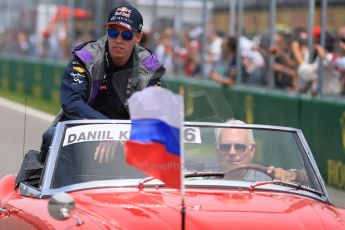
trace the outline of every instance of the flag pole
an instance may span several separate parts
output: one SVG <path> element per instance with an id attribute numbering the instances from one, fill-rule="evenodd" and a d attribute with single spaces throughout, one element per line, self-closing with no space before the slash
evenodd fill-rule
<path id="1" fill-rule="evenodd" d="M 181 207 L 181 212 L 182 224 L 181 222 L 182 226 L 182 230 L 185 230 L 185 210 L 184 201 L 184 197 L 182 194 L 181 199 L 181 203 L 182 209 Z"/>
<path id="2" fill-rule="evenodd" d="M 185 216 L 186 212 L 185 208 L 184 199 L 185 194 L 184 177 L 184 158 L 185 160 L 184 153 L 184 143 L 183 139 L 184 119 L 184 99 L 182 95 L 181 97 L 181 101 L 182 99 L 181 106 L 181 115 L 180 142 L 180 158 L 181 164 L 180 168 L 181 182 L 181 229 L 184 230 L 185 228 Z"/>

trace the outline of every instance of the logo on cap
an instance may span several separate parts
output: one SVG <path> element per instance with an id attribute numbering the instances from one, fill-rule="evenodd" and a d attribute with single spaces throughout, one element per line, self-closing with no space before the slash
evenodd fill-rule
<path id="1" fill-rule="evenodd" d="M 129 18 L 131 14 L 131 10 L 129 10 L 129 9 L 125 7 L 120 7 L 122 8 L 118 8 L 115 13 L 114 15 L 117 16 L 122 16 L 127 17 Z"/>

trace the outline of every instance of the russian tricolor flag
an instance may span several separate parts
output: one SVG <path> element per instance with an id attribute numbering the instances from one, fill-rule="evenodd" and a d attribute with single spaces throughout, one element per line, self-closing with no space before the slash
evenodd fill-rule
<path id="1" fill-rule="evenodd" d="M 126 159 L 127 163 L 152 176 L 163 181 L 168 187 L 181 188 L 182 179 L 181 176 L 182 154 L 181 145 L 181 136 L 182 124 L 184 116 L 183 111 L 183 98 L 166 89 L 157 87 L 148 87 L 141 91 L 135 93 L 129 98 L 128 103 L 130 115 L 132 121 L 132 125 L 129 139 L 125 144 Z"/>

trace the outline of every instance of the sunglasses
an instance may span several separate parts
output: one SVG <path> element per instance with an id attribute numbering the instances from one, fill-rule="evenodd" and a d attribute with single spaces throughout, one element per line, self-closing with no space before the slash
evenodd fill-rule
<path id="1" fill-rule="evenodd" d="M 243 144 L 236 143 L 232 144 L 219 144 L 218 149 L 222 152 L 229 152 L 232 146 L 234 147 L 236 153 L 244 153 L 247 149 L 247 145 Z"/>
<path id="2" fill-rule="evenodd" d="M 345 38 L 339 38 L 339 40 L 343 43 L 345 43 Z"/>
<path id="3" fill-rule="evenodd" d="M 109 37 L 114 39 L 118 37 L 120 34 L 122 38 L 123 39 L 127 41 L 131 41 L 133 39 L 134 35 L 135 34 L 131 31 L 120 31 L 114 28 L 109 28 L 107 31 Z"/>

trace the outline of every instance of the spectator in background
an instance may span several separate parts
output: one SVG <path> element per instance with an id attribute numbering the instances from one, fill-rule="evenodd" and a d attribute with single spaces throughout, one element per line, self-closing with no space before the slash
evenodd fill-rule
<path id="1" fill-rule="evenodd" d="M 329 95 L 339 95 L 344 93 L 345 85 L 345 56 L 342 56 L 341 57 L 341 53 L 344 55 L 345 51 L 345 27 L 340 29 L 338 36 L 338 43 L 340 50 L 340 54 L 334 52 L 334 43 L 335 39 L 333 39 L 328 33 L 326 39 L 326 47 L 324 48 L 317 44 L 316 43 L 316 48 L 318 55 L 322 58 L 322 62 L 325 68 L 324 67 L 322 86 L 322 94 Z"/>
<path id="2" fill-rule="evenodd" d="M 145 32 L 143 32 L 143 35 L 141 41 L 139 43 L 140 46 L 142 47 L 150 50 L 152 48 L 151 33 Z"/>
<path id="3" fill-rule="evenodd" d="M 338 34 L 338 43 L 340 55 L 334 62 L 334 65 L 337 70 L 341 73 L 343 81 L 343 89 L 344 91 L 345 89 L 344 81 L 345 75 L 345 26 L 344 26 L 340 28 Z M 345 93 L 343 90 L 343 95 Z"/>
<path id="4" fill-rule="evenodd" d="M 212 71 L 208 74 L 210 79 L 223 85 L 232 85 L 236 83 L 237 69 L 236 63 L 237 43 L 237 37 L 233 36 L 231 36 L 226 39 L 225 38 L 222 44 L 222 59 L 223 64 L 225 67 L 225 71 L 222 71 L 222 74 L 219 73 L 219 71 Z"/>
<path id="5" fill-rule="evenodd" d="M 179 58 L 180 58 L 183 69 L 184 74 L 189 77 L 197 77 L 197 78 L 201 76 L 201 63 L 200 52 L 201 46 L 199 41 L 196 36 L 192 33 L 189 32 L 184 35 L 183 42 L 183 46 L 179 51 Z"/>
<path id="6" fill-rule="evenodd" d="M 262 55 L 259 51 L 259 44 L 256 43 L 246 37 L 242 36 L 239 38 L 240 46 L 240 50 L 242 59 L 242 63 L 244 71 L 242 71 L 242 81 L 244 84 L 253 85 L 257 85 L 257 86 L 265 84 L 263 76 L 263 70 L 265 63 L 265 61 Z"/>
<path id="7" fill-rule="evenodd" d="M 315 47 L 318 53 L 318 55 L 321 59 L 321 64 L 323 68 L 322 75 L 322 84 L 321 93 L 324 95 L 331 95 L 333 96 L 340 95 L 342 90 L 342 84 L 341 71 L 337 71 L 339 70 L 334 66 L 336 57 L 338 57 L 338 54 L 334 53 L 334 47 L 333 49 L 334 44 L 330 45 L 326 45 L 325 49 L 324 47 L 323 47 L 319 44 L 315 44 Z M 329 34 L 326 36 L 331 38 Z M 314 74 L 318 74 L 320 72 L 318 72 Z"/>
<path id="8" fill-rule="evenodd" d="M 167 72 L 167 76 L 172 76 L 174 72 L 174 59 L 175 55 L 174 48 L 173 40 L 174 32 L 172 28 L 168 27 L 164 31 L 159 39 L 158 44 L 156 48 L 155 53 L 156 54 L 158 59 L 165 67 Z"/>
<path id="9" fill-rule="evenodd" d="M 269 54 L 274 55 L 275 61 L 272 67 L 274 74 L 274 79 L 275 87 L 279 89 L 293 90 L 293 91 L 297 89 L 297 83 L 298 79 L 296 70 L 297 62 L 293 58 L 292 54 L 290 51 L 290 44 L 287 38 L 289 36 L 285 33 L 280 32 L 274 36 L 275 44 L 274 46 L 269 48 Z"/>
<path id="10" fill-rule="evenodd" d="M 291 44 L 291 48 L 295 59 L 296 60 L 298 65 L 309 61 L 308 39 L 308 33 L 306 29 L 301 27 L 299 27 L 295 29 L 292 40 Z"/>
<path id="11" fill-rule="evenodd" d="M 50 58 L 54 59 L 59 58 L 60 60 L 63 56 L 62 54 L 65 49 L 65 47 L 60 42 L 53 29 L 49 28 L 42 31 L 41 34 L 40 42 L 39 47 L 39 56 L 44 59 L 46 58 Z"/>
<path id="12" fill-rule="evenodd" d="M 47 30 L 42 31 L 41 36 L 41 40 L 39 46 L 39 56 L 42 58 L 47 58 L 49 54 L 50 46 L 50 41 L 49 41 L 51 34 L 50 30 L 47 29 Z"/>
<path id="13" fill-rule="evenodd" d="M 208 75 L 211 71 L 212 72 L 216 71 L 221 61 L 222 49 L 222 44 L 223 40 L 214 29 L 215 27 L 210 25 L 207 30 L 208 44 L 206 48 L 206 52 L 204 62 L 205 60 L 204 69 L 204 74 Z"/>
<path id="14" fill-rule="evenodd" d="M 0 27 L 0 52 L 4 52 L 5 50 L 6 41 L 5 43 L 6 40 L 6 34 L 4 29 Z"/>
<path id="15" fill-rule="evenodd" d="M 224 85 L 232 85 L 236 83 L 237 73 L 237 42 L 240 41 L 240 46 L 242 58 L 241 69 L 242 67 L 242 83 L 249 85 L 263 85 L 264 83 L 263 79 L 262 68 L 264 65 L 264 60 L 262 55 L 257 51 L 254 43 L 247 38 L 241 37 L 239 40 L 237 36 L 231 36 L 226 38 L 222 44 L 222 56 L 223 60 L 216 70 L 212 71 L 207 76 L 212 80 Z"/>
<path id="16" fill-rule="evenodd" d="M 335 61 L 334 65 L 336 69 L 340 72 L 341 76 L 342 86 L 342 95 L 345 95 L 345 26 L 344 26 L 339 29 L 338 38 L 338 42 L 341 54 L 341 58 L 340 56 L 339 59 Z"/>
<path id="17" fill-rule="evenodd" d="M 30 45 L 28 35 L 29 34 L 25 31 L 19 31 L 17 34 L 18 49 L 17 53 L 21 55 L 26 56 L 29 54 L 30 50 Z"/>
<path id="18" fill-rule="evenodd" d="M 294 57 L 297 62 L 298 86 L 298 90 L 303 93 L 309 92 L 313 95 L 315 95 L 317 91 L 317 70 L 318 66 L 317 53 L 315 49 L 314 55 L 311 59 L 310 55 L 309 48 L 307 44 L 309 35 L 304 28 L 297 28 L 295 38 L 291 45 L 292 50 Z M 314 38 L 314 45 L 320 35 L 319 28 L 315 27 L 313 36 Z"/>

